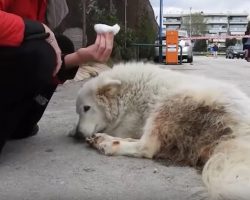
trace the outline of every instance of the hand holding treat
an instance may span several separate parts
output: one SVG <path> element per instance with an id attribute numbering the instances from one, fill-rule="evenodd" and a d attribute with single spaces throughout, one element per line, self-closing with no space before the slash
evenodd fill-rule
<path id="1" fill-rule="evenodd" d="M 113 46 L 114 35 L 115 35 L 119 32 L 120 28 L 121 27 L 117 24 L 113 26 L 109 26 L 104 24 L 97 24 L 94 26 L 95 32 L 96 30 L 97 36 L 95 42 L 95 43 L 85 48 L 79 48 L 74 56 L 73 54 L 71 59 L 69 54 L 66 58 L 70 61 L 70 64 L 77 64 L 91 61 L 98 62 L 106 62 L 109 58 L 112 52 Z"/>

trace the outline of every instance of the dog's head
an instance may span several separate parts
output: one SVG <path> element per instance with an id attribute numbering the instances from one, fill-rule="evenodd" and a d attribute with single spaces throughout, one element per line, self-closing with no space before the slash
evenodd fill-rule
<path id="1" fill-rule="evenodd" d="M 100 132 L 105 131 L 115 119 L 117 116 L 119 111 L 117 99 L 121 85 L 121 81 L 117 80 L 109 79 L 105 79 L 102 77 L 96 77 L 86 82 L 80 90 L 77 97 L 76 106 L 76 111 L 79 116 L 79 122 L 78 120 L 77 130 L 78 134 L 80 134 L 84 137 L 90 137 L 94 134 Z"/>

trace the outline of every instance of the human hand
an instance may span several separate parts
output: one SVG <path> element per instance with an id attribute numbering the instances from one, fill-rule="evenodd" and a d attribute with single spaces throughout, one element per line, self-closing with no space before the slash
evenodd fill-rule
<path id="1" fill-rule="evenodd" d="M 97 34 L 96 40 L 94 44 L 89 46 L 85 48 L 82 48 L 77 51 L 77 53 L 80 59 L 81 60 L 85 62 L 87 61 L 106 62 L 109 58 L 112 52 L 113 47 L 114 35 L 112 32 L 107 33 Z"/>
<path id="2" fill-rule="evenodd" d="M 54 34 L 50 29 L 49 27 L 44 24 L 43 24 L 46 33 L 49 33 L 49 37 L 45 39 L 47 40 L 46 41 L 51 45 L 54 50 L 56 54 L 57 63 L 56 64 L 55 68 L 53 72 L 53 76 L 55 76 L 57 74 L 61 67 L 62 63 L 61 54 L 61 50 L 58 44 Z"/>

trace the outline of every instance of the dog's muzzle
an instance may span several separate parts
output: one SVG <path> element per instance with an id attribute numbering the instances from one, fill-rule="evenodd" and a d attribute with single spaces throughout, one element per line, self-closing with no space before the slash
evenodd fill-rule
<path id="1" fill-rule="evenodd" d="M 77 126 L 74 133 L 70 135 L 75 139 L 81 141 L 85 141 L 86 139 L 86 138 L 82 132 L 80 132 L 78 126 Z"/>

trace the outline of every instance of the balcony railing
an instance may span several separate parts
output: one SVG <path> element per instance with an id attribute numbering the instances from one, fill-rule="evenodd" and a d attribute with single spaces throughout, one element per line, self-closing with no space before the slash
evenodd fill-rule
<path id="1" fill-rule="evenodd" d="M 229 23 L 232 24 L 240 24 L 238 23 L 242 24 L 240 23 L 247 24 L 248 22 L 248 20 L 246 19 L 240 19 L 236 20 L 237 19 L 233 20 L 229 20 Z"/>
<path id="2" fill-rule="evenodd" d="M 229 31 L 238 31 L 243 32 L 241 31 L 246 31 L 246 28 L 240 27 L 239 28 L 235 27 L 232 28 L 231 26 L 229 29 Z"/>
<path id="3" fill-rule="evenodd" d="M 228 20 L 224 19 L 207 19 L 206 22 L 208 24 L 227 24 L 228 22 Z"/>
<path id="4" fill-rule="evenodd" d="M 163 19 L 163 24 L 170 24 L 168 25 L 175 24 L 181 24 L 181 21 L 177 21 L 176 19 L 176 21 L 170 20 L 172 21 L 168 20 L 166 20 L 164 21 Z"/>
<path id="5" fill-rule="evenodd" d="M 209 31 L 207 32 L 212 33 L 216 33 L 227 32 L 227 28 L 212 28 L 207 30 Z"/>

